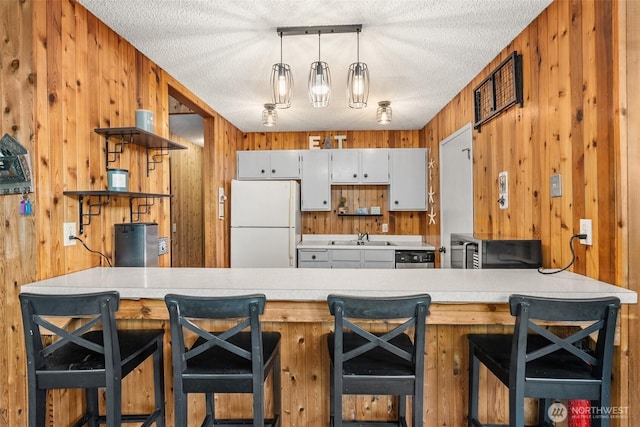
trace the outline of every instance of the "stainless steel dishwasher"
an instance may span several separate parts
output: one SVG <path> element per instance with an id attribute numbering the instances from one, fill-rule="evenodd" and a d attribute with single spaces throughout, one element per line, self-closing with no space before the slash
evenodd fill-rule
<path id="1" fill-rule="evenodd" d="M 395 269 L 435 268 L 435 250 L 395 250 Z"/>

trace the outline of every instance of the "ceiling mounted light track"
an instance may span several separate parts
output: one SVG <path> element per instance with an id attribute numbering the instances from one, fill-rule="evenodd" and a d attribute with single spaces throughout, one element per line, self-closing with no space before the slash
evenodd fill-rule
<path id="1" fill-rule="evenodd" d="M 289 108 L 291 105 L 293 90 L 293 79 L 290 66 L 287 64 L 283 63 L 282 54 L 282 39 L 283 35 L 280 31 L 280 47 L 281 55 L 280 62 L 273 65 L 272 68 L 271 78 L 272 98 L 272 102 L 276 108 Z"/>
<path id="2" fill-rule="evenodd" d="M 307 26 L 295 27 L 278 27 L 276 30 L 280 37 L 286 36 L 309 35 L 318 35 L 318 60 L 311 64 L 308 81 L 308 94 L 313 107 L 324 107 L 328 106 L 331 93 L 331 78 L 328 64 L 321 60 L 320 43 L 321 34 L 358 33 L 358 55 L 357 62 L 351 65 L 348 75 L 348 85 L 347 89 L 350 108 L 362 108 L 366 107 L 369 89 L 369 83 L 368 68 L 366 64 L 359 62 L 359 34 L 363 28 L 361 24 L 348 25 Z M 272 69 L 272 82 L 273 94 L 277 93 L 274 79 L 274 72 Z M 279 105 L 274 96 L 274 103 L 280 109 Z"/>
<path id="3" fill-rule="evenodd" d="M 357 61 L 351 64 L 348 71 L 347 82 L 347 92 L 349 107 L 356 109 L 366 108 L 367 102 L 369 91 L 369 76 L 367 64 L 359 61 L 359 38 L 360 30 L 357 30 Z"/>

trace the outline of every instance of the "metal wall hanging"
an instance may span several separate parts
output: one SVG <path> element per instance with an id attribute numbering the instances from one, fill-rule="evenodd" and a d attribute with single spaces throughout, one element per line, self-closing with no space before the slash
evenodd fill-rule
<path id="1" fill-rule="evenodd" d="M 514 52 L 500 64 L 495 70 L 474 89 L 474 105 L 475 119 L 474 128 L 480 131 L 482 125 L 498 115 L 498 114 L 515 104 L 523 106 L 522 73 L 522 56 Z"/>
<path id="2" fill-rule="evenodd" d="M 14 138 L 10 134 L 5 134 L 0 140 L 0 194 L 23 194 L 33 192 L 33 184 L 28 151 Z"/>

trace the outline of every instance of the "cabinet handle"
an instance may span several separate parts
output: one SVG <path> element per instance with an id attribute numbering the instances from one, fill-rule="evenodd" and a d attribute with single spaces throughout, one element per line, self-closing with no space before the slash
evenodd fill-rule
<path id="1" fill-rule="evenodd" d="M 358 175 L 354 173 L 353 176 L 353 178 L 356 178 L 357 176 Z"/>
<path id="2" fill-rule="evenodd" d="M 263 175 L 265 173 L 265 169 L 262 169 L 261 172 Z"/>
<path id="3" fill-rule="evenodd" d="M 272 168 L 271 173 L 275 173 L 276 171 L 277 170 L 273 169 Z"/>
<path id="4" fill-rule="evenodd" d="M 311 258 L 311 259 L 315 260 L 316 259 L 316 255 L 312 255 Z"/>
<path id="5" fill-rule="evenodd" d="M 364 175 L 364 178 L 367 178 L 368 176 L 368 175 L 366 172 Z"/>
<path id="6" fill-rule="evenodd" d="M 395 202 L 394 200 L 394 204 L 397 205 L 400 203 L 396 200 Z"/>
<path id="7" fill-rule="evenodd" d="M 327 202 L 326 199 L 325 201 L 324 199 L 323 204 L 325 204 L 326 206 Z"/>

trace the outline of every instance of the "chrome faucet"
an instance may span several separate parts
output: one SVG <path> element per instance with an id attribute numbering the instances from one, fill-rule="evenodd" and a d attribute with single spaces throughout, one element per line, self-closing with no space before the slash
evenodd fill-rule
<path id="1" fill-rule="evenodd" d="M 357 240 L 360 241 L 365 241 L 363 240 L 369 241 L 369 234 L 366 230 L 364 233 L 361 233 L 359 229 L 356 229 L 357 233 Z"/>

